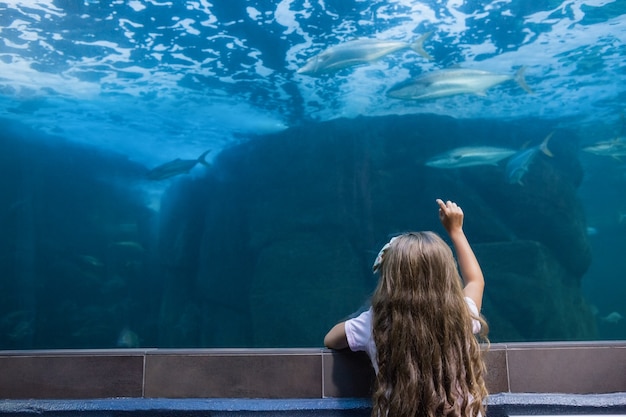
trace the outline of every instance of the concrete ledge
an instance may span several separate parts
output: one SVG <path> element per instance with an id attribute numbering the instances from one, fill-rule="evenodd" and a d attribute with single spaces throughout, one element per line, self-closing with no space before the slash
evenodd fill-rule
<path id="1" fill-rule="evenodd" d="M 61 350 L 39 351 L 0 351 L 0 399 L 92 399 L 118 397 L 137 398 L 239 398 L 286 399 L 369 398 L 373 372 L 365 353 L 337 352 L 320 349 L 133 349 L 129 350 Z M 536 393 L 599 394 L 626 392 L 626 341 L 614 342 L 580 342 L 493 344 L 487 354 L 487 384 L 490 393 Z"/>
<path id="2" fill-rule="evenodd" d="M 548 394 L 512 393 L 503 393 L 491 395 L 488 399 L 488 416 L 493 417 L 506 416 L 515 417 L 543 415 L 542 416 L 577 415 L 626 415 L 626 392 L 607 394 L 564 394 L 552 393 Z"/>
<path id="3" fill-rule="evenodd" d="M 73 401 L 53 400 L 12 400 L 0 404 L 0 416 L 4 417 L 15 416 L 40 415 L 53 416 L 105 416 L 125 414 L 153 416 L 182 416 L 189 417 L 210 415 L 211 417 L 228 416 L 271 416 L 275 415 L 298 416 L 368 416 L 371 411 L 368 400 L 362 399 L 321 399 L 317 400 L 305 399 L 274 400 L 260 399 L 209 399 L 205 400 L 193 399 L 124 399 L 113 399 Z"/>
<path id="4" fill-rule="evenodd" d="M 369 400 L 363 399 L 298 399 L 282 400 L 252 399 L 208 399 L 204 400 L 192 399 L 122 399 L 82 400 L 11 400 L 0 402 L 0 417 L 25 417 L 31 415 L 54 416 L 89 416 L 89 417 L 114 415 L 192 417 L 209 415 L 213 417 L 232 416 L 254 416 L 258 417 L 271 416 L 322 416 L 335 417 L 340 416 L 369 417 L 371 412 Z M 604 415 L 626 415 L 626 393 L 579 395 L 569 394 L 496 394 L 488 398 L 488 412 L 490 416 L 499 417 L 523 415 L 579 415 L 583 414 Z"/>

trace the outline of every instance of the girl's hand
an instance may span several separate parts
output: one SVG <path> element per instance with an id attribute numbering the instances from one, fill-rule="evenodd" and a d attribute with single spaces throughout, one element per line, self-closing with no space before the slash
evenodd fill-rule
<path id="1" fill-rule="evenodd" d="M 462 209 L 455 203 L 449 200 L 445 203 L 440 199 L 435 200 L 439 206 L 439 217 L 441 222 L 443 226 L 449 234 L 451 234 L 457 231 L 462 230 L 463 222 L 464 215 Z"/>

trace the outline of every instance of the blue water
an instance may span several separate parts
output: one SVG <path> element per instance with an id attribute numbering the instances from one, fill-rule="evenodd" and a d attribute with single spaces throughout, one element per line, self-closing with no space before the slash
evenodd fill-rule
<path id="1" fill-rule="evenodd" d="M 71 1 L 0 1 L 2 40 L 0 47 L 0 114 L 40 130 L 121 152 L 143 163 L 165 162 L 173 157 L 195 157 L 208 146 L 219 148 L 234 142 L 238 133 L 266 133 L 308 121 L 347 117 L 428 112 L 466 118 L 481 116 L 510 119 L 532 116 L 558 119 L 583 131 L 585 140 L 608 139 L 621 131 L 620 119 L 626 87 L 624 69 L 626 22 L 624 5 L 619 1 L 372 1 L 138 1 Z M 513 83 L 490 90 L 486 97 L 462 96 L 434 102 L 416 103 L 386 98 L 385 93 L 392 85 L 422 73 L 457 66 L 512 75 L 519 66 L 526 66 L 526 80 L 536 94 L 529 95 Z M 423 48 L 434 58 L 431 62 L 410 51 L 394 53 L 377 62 L 318 78 L 295 73 L 308 59 L 329 46 L 362 37 L 410 42 L 428 31 L 433 32 Z"/>
<path id="2" fill-rule="evenodd" d="M 206 311 L 196 305 L 181 307 L 177 318 L 133 325 L 142 314 L 159 312 L 160 299 L 144 300 L 136 307 L 136 294 L 148 285 L 154 293 L 192 287 L 193 277 L 176 284 L 150 281 L 159 269 L 153 262 L 154 213 L 176 208 L 162 197 L 176 179 L 158 183 L 118 181 L 105 192 L 129 193 L 126 209 L 105 206 L 94 195 L 86 202 L 84 193 L 95 186 L 70 171 L 70 164 L 93 178 L 125 176 L 128 171 L 148 169 L 177 158 L 193 159 L 209 148 L 208 163 L 218 159 L 221 153 L 275 134 L 339 119 L 359 125 L 360 117 L 431 115 L 516 125 L 531 130 L 500 145 L 519 149 L 536 145 L 553 129 L 575 133 L 577 146 L 583 147 L 625 136 L 626 62 L 626 3 L 618 0 L 466 1 L 258 0 L 177 1 L 157 0 L 0 0 L 0 124 L 6 137 L 23 138 L 53 147 L 56 141 L 93 152 L 108 152 L 120 159 L 105 168 L 96 156 L 74 157 L 63 147 L 56 156 L 26 148 L 18 154 L 36 165 L 57 163 L 67 167 L 73 190 L 46 189 L 48 193 L 69 206 L 43 215 L 41 225 L 52 219 L 59 231 L 37 241 L 41 223 L 24 221 L 39 214 L 31 208 L 38 171 L 19 161 L 11 172 L 36 172 L 20 182 L 3 179 L 6 213 L 1 220 L 17 230 L 3 259 L 5 287 L 21 295 L 44 289 L 26 265 L 52 265 L 61 278 L 74 266 L 99 284 L 100 296 L 82 325 L 49 333 L 71 333 L 70 338 L 36 337 L 45 309 L 29 296 L 1 312 L 0 328 L 7 334 L 0 348 L 90 346 L 158 344 L 157 329 L 171 325 L 187 336 L 208 321 Z M 583 173 L 578 193 L 594 258 L 580 285 L 598 327 L 597 338 L 626 338 L 624 302 L 626 267 L 622 261 L 626 229 L 626 159 L 579 153 Z M 522 66 L 530 94 L 512 79 L 487 89 L 484 94 L 465 94 L 424 101 L 394 99 L 385 94 L 391 87 L 421 75 L 449 68 L 477 69 L 513 77 Z M 423 49 L 434 59 L 428 60 L 410 50 L 398 51 L 369 63 L 315 76 L 297 73 L 307 60 L 331 46 L 363 37 L 410 43 L 430 31 Z M 61 324 L 65 315 L 82 316 L 86 309 L 76 301 L 52 304 Z M 99 224 L 99 233 L 112 239 L 102 242 L 88 232 L 67 239 L 60 230 L 79 229 L 85 225 Z M 206 247 L 206 242 L 200 238 L 179 249 L 183 255 Z M 486 138 L 459 135 L 456 146 L 477 145 Z M 142 212 L 130 222 L 117 211 Z M 197 165 L 186 178 L 202 177 L 204 170 Z M 86 284 L 77 297 L 89 299 L 93 294 Z M 203 222 L 200 210 L 187 227 L 192 228 Z M 41 247 L 73 253 L 71 263 L 52 250 Z M 431 126 L 413 135 L 427 137 L 437 129 Z M 25 246 L 38 255 L 16 256 Z M 206 338 L 189 343 L 196 345 L 212 345 Z M 180 200 L 185 191 L 169 192 Z M 108 298 L 124 301 L 112 307 Z M 103 261 L 103 251 L 115 260 Z M 163 345 L 178 345 L 167 337 Z M 249 315 L 237 306 L 235 314 Z M 17 161 L 11 155 L 4 166 Z M 368 292 L 369 280 L 359 297 Z"/>

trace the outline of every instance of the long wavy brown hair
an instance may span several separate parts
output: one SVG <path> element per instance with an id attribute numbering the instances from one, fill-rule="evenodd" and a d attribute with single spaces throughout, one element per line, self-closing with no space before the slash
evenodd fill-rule
<path id="1" fill-rule="evenodd" d="M 484 382 L 485 368 L 479 341 L 472 332 L 471 314 L 464 299 L 461 279 L 450 247 L 434 232 L 405 233 L 395 238 L 385 252 L 380 269 L 380 279 L 372 299 L 373 315 L 373 334 L 377 352 L 378 371 L 373 398 L 372 417 L 476 417 L 480 411 L 485 416 L 484 402 L 488 393 Z M 480 337 L 487 343 L 487 323 L 480 317 L 474 317 L 482 323 Z"/>

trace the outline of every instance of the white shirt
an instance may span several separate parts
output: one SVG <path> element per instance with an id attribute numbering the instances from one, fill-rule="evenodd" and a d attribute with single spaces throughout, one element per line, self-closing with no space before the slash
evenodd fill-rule
<path id="1" fill-rule="evenodd" d="M 349 347 L 353 351 L 365 351 L 368 355 L 376 372 L 378 372 L 378 367 L 376 359 L 376 347 L 374 341 L 372 329 L 372 307 L 358 316 L 345 322 L 345 331 Z M 474 301 L 468 297 L 464 297 L 470 311 L 472 318 L 472 330 L 474 334 L 478 333 L 481 329 L 481 323 L 475 318 L 479 316 L 478 309 Z"/>

